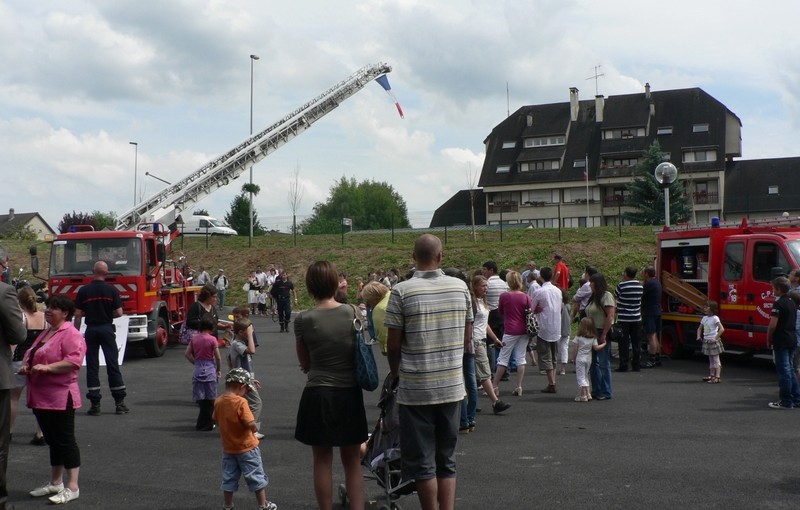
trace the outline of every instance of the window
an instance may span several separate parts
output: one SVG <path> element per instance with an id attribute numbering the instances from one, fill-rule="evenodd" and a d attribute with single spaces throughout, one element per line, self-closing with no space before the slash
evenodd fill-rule
<path id="1" fill-rule="evenodd" d="M 496 170 L 496 173 L 500 174 L 501 173 L 509 173 L 510 171 L 510 166 L 506 165 L 502 166 L 498 166 Z"/>
<path id="2" fill-rule="evenodd" d="M 685 151 L 683 154 L 683 161 L 686 163 L 696 162 L 717 161 L 717 155 L 715 150 L 696 150 L 694 151 Z"/>
<path id="3" fill-rule="evenodd" d="M 551 203 L 557 202 L 558 201 L 553 199 L 552 190 L 530 190 L 521 192 L 521 203 L 527 205 L 533 205 Z"/>
<path id="4" fill-rule="evenodd" d="M 707 123 L 703 123 L 701 124 L 694 124 L 693 127 L 693 132 L 696 133 L 705 133 L 709 132 L 709 124 Z"/>
<path id="5" fill-rule="evenodd" d="M 512 141 L 505 141 L 504 143 L 503 141 L 502 148 L 505 149 L 512 149 L 516 147 L 516 142 Z"/>
<path id="6" fill-rule="evenodd" d="M 744 254 L 744 244 L 740 242 L 727 243 L 725 254 L 725 258 L 723 279 L 727 281 L 738 281 L 742 279 Z"/>
<path id="7" fill-rule="evenodd" d="M 586 166 L 586 159 L 582 159 L 578 160 L 575 160 L 573 164 L 573 167 L 576 168 L 585 168 Z"/>
<path id="8" fill-rule="evenodd" d="M 673 134 L 673 127 L 671 126 L 668 126 L 664 127 L 659 127 L 657 130 L 657 135 L 669 135 Z"/>
<path id="9" fill-rule="evenodd" d="M 778 195 L 779 193 L 779 186 L 777 185 L 772 185 L 768 186 L 768 194 L 773 195 Z"/>
<path id="10" fill-rule="evenodd" d="M 755 243 L 753 255 L 753 279 L 761 281 L 770 281 L 774 278 L 773 273 L 777 273 L 788 274 L 792 268 L 778 245 L 770 242 L 760 242 Z"/>
<path id="11" fill-rule="evenodd" d="M 548 146 L 565 145 L 565 136 L 561 135 L 556 135 L 554 136 L 550 136 L 531 138 L 526 138 L 524 142 L 526 148 Z"/>
<path id="12" fill-rule="evenodd" d="M 545 171 L 558 170 L 560 167 L 560 160 L 543 160 L 541 161 L 535 161 L 523 163 L 520 166 L 520 172 L 537 171 Z"/>
<path id="13" fill-rule="evenodd" d="M 610 158 L 604 160 L 604 164 L 608 167 L 614 168 L 617 167 L 635 167 L 638 163 L 638 158 Z"/>
<path id="14" fill-rule="evenodd" d="M 604 140 L 611 139 L 628 139 L 636 137 L 641 137 L 645 136 L 645 127 L 633 127 L 635 128 L 611 129 L 602 131 L 602 136 Z"/>

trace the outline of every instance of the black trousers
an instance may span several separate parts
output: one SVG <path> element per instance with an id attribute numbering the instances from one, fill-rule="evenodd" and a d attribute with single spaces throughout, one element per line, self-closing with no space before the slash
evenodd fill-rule
<path id="1" fill-rule="evenodd" d="M 73 407 L 71 398 L 69 396 L 66 410 L 55 410 L 33 409 L 34 414 L 41 429 L 45 440 L 50 448 L 50 466 L 62 466 L 66 469 L 80 468 L 80 451 L 75 436 L 75 411 Z"/>
<path id="2" fill-rule="evenodd" d="M 622 328 L 623 336 L 619 343 L 620 366 L 627 366 L 630 362 L 633 368 L 640 368 L 640 340 L 641 322 L 616 322 Z"/>
<path id="3" fill-rule="evenodd" d="M 196 423 L 196 430 L 203 431 L 212 430 L 214 423 L 213 418 L 214 400 L 207 399 L 198 401 L 199 408 L 198 417 Z"/>
<path id="4" fill-rule="evenodd" d="M 99 404 L 101 399 L 101 388 L 99 376 L 99 352 L 101 348 L 105 358 L 109 385 L 112 396 L 117 403 L 122 402 L 126 396 L 126 387 L 118 363 L 119 352 L 116 341 L 115 329 L 113 323 L 103 325 L 86 325 L 85 338 L 87 347 L 86 352 L 86 360 L 87 398 L 94 404 Z"/>
<path id="5" fill-rule="evenodd" d="M 278 318 L 280 325 L 288 328 L 290 321 L 292 310 L 291 303 L 291 299 L 288 297 L 279 297 L 277 300 L 277 306 Z"/>
<path id="6" fill-rule="evenodd" d="M 8 497 L 6 474 L 10 440 L 10 412 L 11 408 L 10 389 L 0 390 L 0 509 L 5 509 Z"/>

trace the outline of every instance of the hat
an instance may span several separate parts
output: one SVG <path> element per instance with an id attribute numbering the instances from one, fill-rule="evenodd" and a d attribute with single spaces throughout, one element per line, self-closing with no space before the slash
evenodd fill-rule
<path id="1" fill-rule="evenodd" d="M 236 383 L 250 386 L 252 383 L 252 379 L 249 372 L 241 368 L 233 368 L 226 374 L 225 381 L 226 384 L 231 383 Z"/>
<path id="2" fill-rule="evenodd" d="M 224 269 L 219 268 L 221 269 L 217 270 L 220 272 L 224 272 Z"/>

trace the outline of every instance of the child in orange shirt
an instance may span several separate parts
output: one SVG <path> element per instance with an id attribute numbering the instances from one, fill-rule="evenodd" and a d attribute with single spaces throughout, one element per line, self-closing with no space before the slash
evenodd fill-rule
<path id="1" fill-rule="evenodd" d="M 238 489 L 239 479 L 243 474 L 250 491 L 255 493 L 259 510 L 277 510 L 277 505 L 266 500 L 266 490 L 269 480 L 263 468 L 259 443 L 255 436 L 257 429 L 254 418 L 243 395 L 247 392 L 253 380 L 245 369 L 235 368 L 228 372 L 225 379 L 226 392 L 215 400 L 214 407 L 214 417 L 220 432 L 223 450 L 223 475 L 222 485 L 225 509 L 233 509 L 233 495 Z"/>

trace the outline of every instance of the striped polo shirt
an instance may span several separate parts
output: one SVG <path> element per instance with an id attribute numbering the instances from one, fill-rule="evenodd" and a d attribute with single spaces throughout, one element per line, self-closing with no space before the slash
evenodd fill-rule
<path id="1" fill-rule="evenodd" d="M 642 284 L 638 281 L 633 279 L 620 282 L 617 286 L 615 291 L 615 295 L 617 303 L 617 322 L 637 322 L 641 320 L 641 306 L 643 290 Z"/>
<path id="2" fill-rule="evenodd" d="M 499 305 L 499 301 L 500 295 L 508 291 L 509 288 L 506 282 L 502 280 L 499 276 L 493 275 L 486 280 L 488 285 L 485 298 L 488 308 L 491 311 L 496 310 Z"/>
<path id="3" fill-rule="evenodd" d="M 473 320 L 470 294 L 465 283 L 457 278 L 446 276 L 440 269 L 428 271 L 416 271 L 411 279 L 398 283 L 392 288 L 384 322 L 387 328 L 403 330 L 404 336 L 401 346 L 401 356 L 399 372 L 398 403 L 405 405 L 434 405 L 462 400 L 465 394 L 462 364 L 465 344 L 464 340 L 466 324 Z"/>

